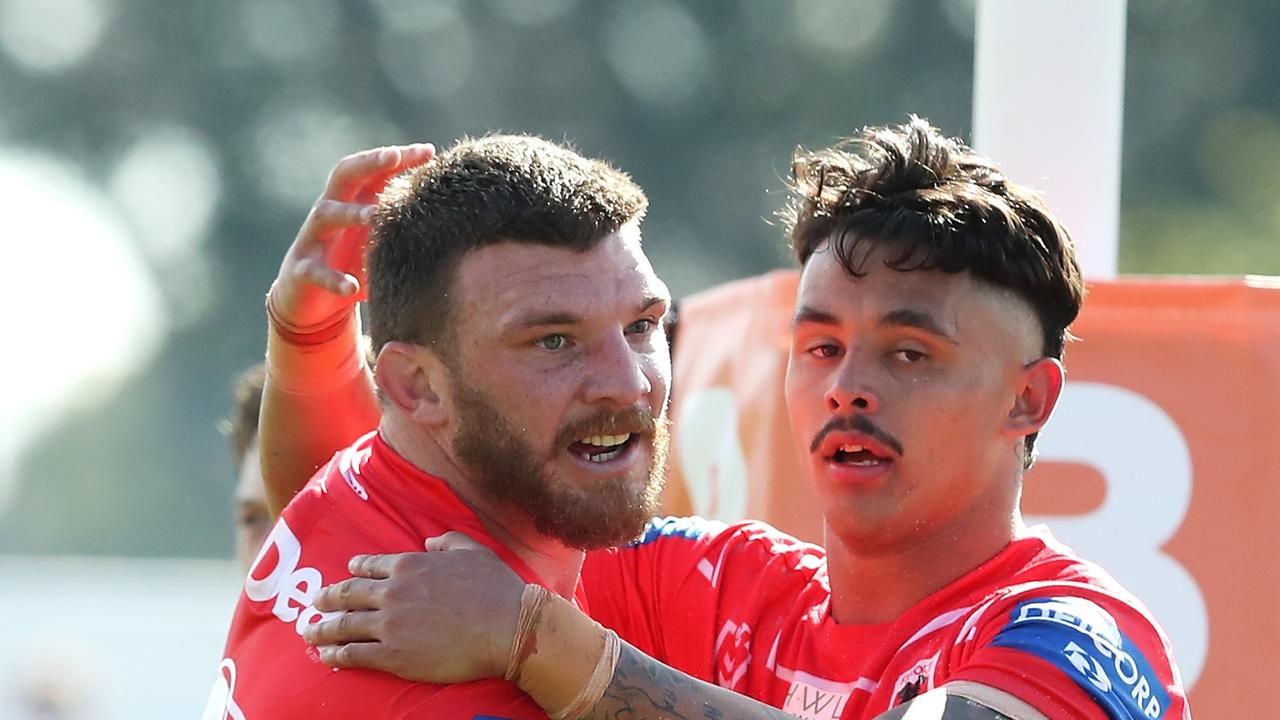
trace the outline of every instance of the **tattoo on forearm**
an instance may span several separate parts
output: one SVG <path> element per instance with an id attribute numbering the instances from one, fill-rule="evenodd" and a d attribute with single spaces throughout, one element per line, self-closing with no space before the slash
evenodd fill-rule
<path id="1" fill-rule="evenodd" d="M 696 679 L 675 670 L 643 654 L 624 642 L 612 682 L 589 716 L 593 720 L 794 720 L 793 716 L 733 692 Z"/>

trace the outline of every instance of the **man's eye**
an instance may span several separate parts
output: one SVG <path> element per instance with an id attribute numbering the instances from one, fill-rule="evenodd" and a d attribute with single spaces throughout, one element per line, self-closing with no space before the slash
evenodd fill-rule
<path id="1" fill-rule="evenodd" d="M 909 364 L 914 364 L 924 360 L 927 356 L 921 351 L 910 349 L 901 349 L 894 353 L 895 357 Z"/>
<path id="2" fill-rule="evenodd" d="M 248 529 L 255 529 L 266 526 L 270 523 L 270 516 L 265 512 L 257 512 L 250 510 L 241 512 L 236 519 L 238 526 Z"/>
<path id="3" fill-rule="evenodd" d="M 652 331 L 657 324 L 653 319 L 648 318 L 644 318 L 631 323 L 625 330 L 626 334 L 642 335 L 647 334 Z"/>
<path id="4" fill-rule="evenodd" d="M 807 350 L 808 354 L 821 358 L 831 358 L 838 357 L 840 353 L 840 348 L 833 344 L 825 343 L 812 346 Z"/>
<path id="5" fill-rule="evenodd" d="M 557 351 L 565 348 L 568 344 L 568 338 L 562 334 L 552 334 L 535 340 L 536 345 L 545 350 L 552 351 Z"/>

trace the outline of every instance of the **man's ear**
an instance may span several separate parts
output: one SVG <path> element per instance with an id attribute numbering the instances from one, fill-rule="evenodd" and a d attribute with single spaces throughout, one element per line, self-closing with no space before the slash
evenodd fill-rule
<path id="1" fill-rule="evenodd" d="M 1048 421 L 1058 401 L 1065 382 L 1065 369 L 1057 358 L 1043 357 L 1025 366 L 1019 376 L 1018 391 L 1002 428 L 1008 433 L 1020 437 L 1024 437 L 1040 431 Z"/>
<path id="2" fill-rule="evenodd" d="M 385 344 L 379 354 L 375 366 L 375 373 L 377 384 L 386 400 L 417 423 L 428 425 L 444 424 L 450 417 L 449 375 L 448 368 L 439 356 L 428 348 L 408 342 L 393 341 Z"/>

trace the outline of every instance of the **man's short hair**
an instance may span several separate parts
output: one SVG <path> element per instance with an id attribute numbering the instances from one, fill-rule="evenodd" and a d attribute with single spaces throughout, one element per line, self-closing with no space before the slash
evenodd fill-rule
<path id="1" fill-rule="evenodd" d="M 223 424 L 223 429 L 230 438 L 235 466 L 238 471 L 243 464 L 246 455 L 257 438 L 259 426 L 259 416 L 265 379 L 265 365 L 259 364 L 242 371 L 232 382 L 232 403 L 230 415 Z"/>
<path id="2" fill-rule="evenodd" d="M 975 153 L 959 139 L 948 138 L 926 121 L 914 116 L 904 125 L 865 128 L 856 138 L 831 148 L 813 152 L 797 150 L 792 162 L 792 198 L 783 215 L 791 245 L 802 265 L 827 239 L 846 270 L 857 277 L 863 274 L 862 262 L 874 245 L 891 247 L 886 265 L 901 271 L 934 269 L 949 273 L 968 272 L 979 280 L 1014 293 L 1032 308 L 1041 328 L 1043 356 L 1062 357 L 1069 327 L 1080 311 L 1085 289 L 1073 241 L 1039 195 L 1030 189 L 1009 181 L 992 161 Z M 1028 466 L 1033 456 L 1035 434 L 1027 437 L 1025 458 Z"/>
<path id="3" fill-rule="evenodd" d="M 465 138 L 429 163 L 393 180 L 382 196 L 368 257 L 368 318 L 375 353 L 391 340 L 441 347 L 446 356 L 450 339 L 452 286 L 458 265 L 468 252 L 503 241 L 564 247 L 585 252 L 630 221 L 642 219 L 648 203 L 644 192 L 625 174 L 600 161 L 588 159 L 563 146 L 530 136 L 493 135 L 475 139 Z"/>

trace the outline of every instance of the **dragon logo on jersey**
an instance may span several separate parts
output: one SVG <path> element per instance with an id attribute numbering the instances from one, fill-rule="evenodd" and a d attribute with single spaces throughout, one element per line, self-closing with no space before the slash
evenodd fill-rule
<path id="1" fill-rule="evenodd" d="M 721 686 L 733 690 L 745 674 L 752 658 L 751 651 L 752 630 L 746 622 L 739 624 L 727 619 L 717 637 L 714 649 L 714 656 L 718 659 L 716 665 L 716 682 Z"/>
<path id="2" fill-rule="evenodd" d="M 894 705 L 902 704 L 933 688 L 933 675 L 940 653 L 918 661 L 910 668 L 899 676 L 895 683 L 893 694 L 894 698 Z"/>

